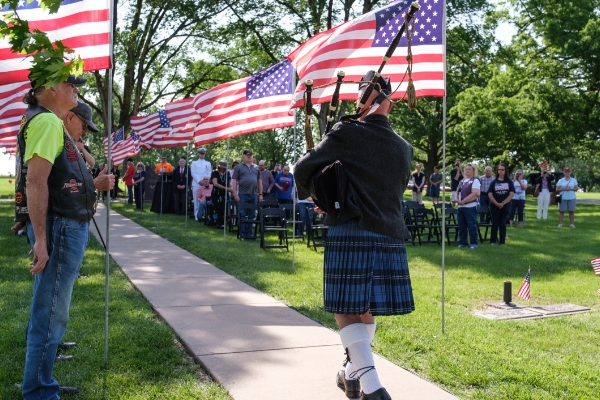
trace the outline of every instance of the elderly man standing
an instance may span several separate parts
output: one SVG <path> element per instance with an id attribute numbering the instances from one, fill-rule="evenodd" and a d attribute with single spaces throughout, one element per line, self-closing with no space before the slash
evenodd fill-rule
<path id="1" fill-rule="evenodd" d="M 202 179 L 206 176 L 211 176 L 212 171 L 212 167 L 210 163 L 205 159 L 207 148 L 201 147 L 197 149 L 198 155 L 198 159 L 192 162 L 191 166 L 192 184 L 192 192 L 194 195 L 194 215 L 197 222 L 198 220 L 198 213 L 200 205 L 198 200 L 196 194 L 200 188 Z"/>
<path id="2" fill-rule="evenodd" d="M 243 151 L 243 162 L 235 168 L 232 179 L 232 188 L 234 191 L 234 198 L 237 202 L 255 204 L 263 199 L 263 191 L 260 171 L 256 165 L 252 163 L 252 149 L 247 149 Z M 252 231 L 252 224 L 240 224 L 240 238 L 250 238 L 253 236 Z M 255 218 L 255 212 L 242 209 L 240 213 L 241 218 L 245 220 Z"/>
<path id="3" fill-rule="evenodd" d="M 326 215 L 325 224 L 329 226 L 324 255 L 324 292 L 325 310 L 334 314 L 340 330 L 341 341 L 348 357 L 346 368 L 337 373 L 337 385 L 350 398 L 365 400 L 390 400 L 390 396 L 380 382 L 375 368 L 371 344 L 376 331 L 375 316 L 407 314 L 415 310 L 404 239 L 407 235 L 400 205 L 410 174 L 410 167 L 413 154 L 412 146 L 392 129 L 388 117 L 393 104 L 388 98 L 392 90 L 389 78 L 379 77 L 373 92 L 358 115 L 344 117 L 317 146 L 302 157 L 295 166 L 295 175 L 300 200 L 311 196 L 310 183 L 316 172 L 338 160 L 342 163 L 347 180 L 343 209 Z M 360 80 L 358 98 L 366 91 L 366 83 L 374 78 L 376 72 L 370 71 Z M 385 171 L 387 174 L 373 174 L 372 171 Z M 398 182 L 392 186 L 388 182 Z"/>
<path id="4" fill-rule="evenodd" d="M 262 185 L 262 190 L 263 198 L 268 197 L 266 196 L 271 196 L 273 185 L 274 187 L 274 179 L 271 171 L 266 169 L 266 160 L 261 160 L 258 164 L 259 170 L 261 175 Z"/>
<path id="5" fill-rule="evenodd" d="M 32 273 L 35 280 L 28 327 L 26 357 L 22 393 L 24 399 L 57 399 L 59 394 L 69 390 L 60 386 L 52 375 L 55 356 L 67 324 L 73 286 L 78 276 L 89 234 L 89 221 L 94 214 L 95 189 L 108 191 L 114 187 L 114 176 L 106 174 L 106 168 L 93 180 L 75 143 L 67 132 L 68 128 L 73 137 L 80 136 L 88 122 L 72 115 L 70 110 L 77 106 L 77 87 L 85 83 L 86 79 L 69 76 L 66 81 L 52 86 L 45 86 L 43 81 L 36 89 L 36 82 L 32 82 L 32 88 L 23 98 L 28 107 L 23 118 L 17 138 L 17 172 L 15 196 L 17 226 L 27 222 L 29 239 L 33 245 Z"/>
<path id="6" fill-rule="evenodd" d="M 189 197 L 189 188 L 191 181 L 191 176 L 186 165 L 186 160 L 182 158 L 179 161 L 179 166 L 173 171 L 173 187 L 174 209 L 175 214 L 184 216 L 186 208 L 186 203 Z"/>

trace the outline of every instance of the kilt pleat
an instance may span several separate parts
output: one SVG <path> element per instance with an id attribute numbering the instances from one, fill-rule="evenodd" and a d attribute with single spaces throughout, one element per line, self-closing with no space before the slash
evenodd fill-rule
<path id="1" fill-rule="evenodd" d="M 339 314 L 363 314 L 368 311 L 375 315 L 395 315 L 406 314 L 414 311 L 414 302 L 404 241 L 362 229 L 356 220 L 350 220 L 340 225 L 330 226 L 327 236 L 324 257 L 324 302 L 326 311 Z"/>

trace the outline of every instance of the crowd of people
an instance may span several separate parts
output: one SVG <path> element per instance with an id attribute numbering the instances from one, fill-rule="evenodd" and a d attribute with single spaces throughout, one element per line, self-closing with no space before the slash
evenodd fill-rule
<path id="1" fill-rule="evenodd" d="M 516 226 L 523 228 L 525 220 L 525 204 L 527 189 L 530 183 L 526 180 L 522 169 L 516 169 L 511 180 L 506 163 L 500 163 L 496 166 L 495 175 L 492 166 L 486 166 L 483 175 L 477 177 L 477 164 L 462 164 L 460 159 L 456 159 L 450 174 L 451 186 L 450 202 L 453 208 L 458 207 L 457 214 L 460 240 L 458 247 L 478 248 L 478 213 L 480 223 L 491 222 L 490 245 L 504 245 L 506 241 L 506 228 Z M 568 212 L 570 228 L 575 228 L 574 217 L 576 206 L 576 193 L 579 188 L 570 168 L 564 167 L 564 177 L 553 183 L 556 177 L 544 168 L 536 182 L 531 182 L 538 203 L 537 219 L 547 220 L 552 191 L 556 192 L 559 205 L 558 228 L 563 226 L 564 213 Z M 425 176 L 421 169 L 421 165 L 417 163 L 412 175 L 412 200 L 422 204 L 422 194 L 424 190 Z M 439 204 L 442 176 L 435 166 L 434 171 L 430 175 L 428 192 L 433 204 Z"/>

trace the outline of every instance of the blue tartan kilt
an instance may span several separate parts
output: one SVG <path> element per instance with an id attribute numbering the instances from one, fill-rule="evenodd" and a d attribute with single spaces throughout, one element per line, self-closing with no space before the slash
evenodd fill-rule
<path id="1" fill-rule="evenodd" d="M 359 227 L 357 220 L 353 219 L 337 226 L 330 226 L 327 236 L 324 257 L 324 302 L 326 311 L 338 314 L 363 314 L 370 310 L 372 315 L 395 315 L 406 314 L 414 311 L 414 303 L 404 240 L 395 238 L 365 230 Z"/>

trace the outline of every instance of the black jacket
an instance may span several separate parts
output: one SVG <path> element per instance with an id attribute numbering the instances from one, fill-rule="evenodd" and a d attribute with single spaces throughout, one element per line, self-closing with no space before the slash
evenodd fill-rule
<path id="1" fill-rule="evenodd" d="M 184 168 L 184 172 L 182 176 L 180 173 L 180 167 L 178 166 L 173 170 L 172 177 L 173 190 L 178 190 L 176 186 L 182 185 L 186 185 L 186 178 L 187 180 L 187 184 L 190 189 L 192 185 L 192 178 L 187 165 Z M 186 191 L 185 190 L 180 190 L 181 191 Z"/>
<path id="2" fill-rule="evenodd" d="M 402 198 L 411 173 L 411 163 L 413 155 L 413 147 L 392 129 L 387 116 L 373 115 L 360 122 L 353 120 L 336 124 L 332 130 L 318 145 L 299 160 L 294 168 L 294 172 L 300 200 L 310 196 L 309 189 L 310 181 L 315 172 L 337 160 L 341 161 L 349 182 L 344 210 L 338 214 L 327 214 L 325 221 L 326 225 L 338 225 L 356 217 L 361 228 L 377 233 L 403 239 L 407 237 L 406 227 L 403 220 L 401 206 Z"/>
<path id="3" fill-rule="evenodd" d="M 549 192 L 553 192 L 555 191 L 555 187 L 552 185 L 553 177 L 549 174 L 548 174 L 545 179 L 547 180 Z M 540 185 L 540 193 L 542 189 L 542 179 L 544 179 L 544 177 L 542 176 L 540 176 L 537 181 L 537 184 L 535 185 Z"/>

